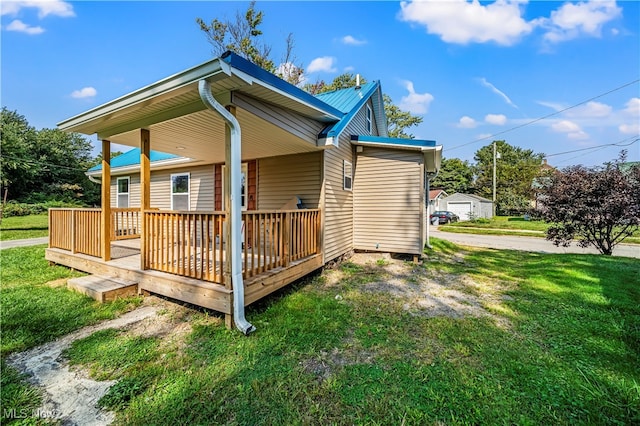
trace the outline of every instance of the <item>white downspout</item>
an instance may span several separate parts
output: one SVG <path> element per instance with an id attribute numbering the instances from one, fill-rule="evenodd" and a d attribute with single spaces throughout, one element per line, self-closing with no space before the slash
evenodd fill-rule
<path id="1" fill-rule="evenodd" d="M 428 249 L 433 249 L 430 243 L 430 228 L 431 224 L 430 211 L 430 180 L 435 178 L 439 172 L 437 172 L 431 176 L 429 172 L 426 172 L 426 194 L 427 204 L 426 202 L 427 212 L 426 245 Z"/>
<path id="2" fill-rule="evenodd" d="M 230 130 L 230 163 L 226 165 L 229 169 L 230 179 L 230 228 L 232 249 L 231 262 L 231 276 L 232 280 L 234 321 L 237 328 L 245 335 L 255 331 L 255 327 L 246 320 L 244 304 L 245 300 L 244 293 L 244 286 L 241 267 L 241 252 L 236 247 L 240 247 L 242 214 L 241 205 L 241 131 L 240 126 L 236 118 L 219 103 L 215 99 L 212 94 L 209 83 L 204 79 L 199 81 L 199 94 L 204 104 L 211 110 L 219 114 L 226 123 Z"/>

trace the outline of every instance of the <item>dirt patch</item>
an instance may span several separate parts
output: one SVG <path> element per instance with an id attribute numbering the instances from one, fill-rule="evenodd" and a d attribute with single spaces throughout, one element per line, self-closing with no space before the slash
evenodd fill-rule
<path id="1" fill-rule="evenodd" d="M 376 280 L 359 285 L 359 291 L 387 295 L 401 303 L 404 309 L 417 316 L 433 317 L 444 316 L 453 318 L 480 317 L 490 317 L 504 327 L 506 320 L 492 313 L 488 308 L 504 301 L 505 297 L 501 295 L 503 288 L 478 282 L 466 275 L 443 274 L 405 260 L 394 258 L 388 255 L 375 253 L 357 253 L 349 261 L 376 273 Z M 334 270 L 327 276 L 325 284 L 329 286 L 337 285 L 345 276 L 342 271 Z M 457 253 L 452 261 L 464 264 L 464 254 Z"/>
<path id="2" fill-rule="evenodd" d="M 62 352 L 76 340 L 87 337 L 98 331 L 111 328 L 122 329 L 133 335 L 163 338 L 163 344 L 178 345 L 191 330 L 188 320 L 191 310 L 183 306 L 154 297 L 147 297 L 142 307 L 123 315 L 119 318 L 83 328 L 59 339 L 21 353 L 12 354 L 7 360 L 8 364 L 27 374 L 31 382 L 42 390 L 44 404 L 35 412 L 46 413 L 48 417 L 65 425 L 108 425 L 114 420 L 114 413 L 98 408 L 97 402 L 115 382 L 111 381 L 96 381 L 91 379 L 85 369 L 75 367 L 70 370 L 68 361 L 61 356 Z"/>
<path id="3" fill-rule="evenodd" d="M 67 285 L 68 278 L 62 278 L 60 279 L 59 279 L 47 282 L 45 285 L 49 287 L 54 288 L 62 287 Z"/>

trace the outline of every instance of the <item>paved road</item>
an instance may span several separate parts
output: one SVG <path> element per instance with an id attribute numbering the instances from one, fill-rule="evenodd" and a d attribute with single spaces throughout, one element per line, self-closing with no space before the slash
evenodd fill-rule
<path id="1" fill-rule="evenodd" d="M 487 235 L 468 234 L 444 232 L 431 228 L 430 233 L 431 236 L 462 245 L 500 249 L 504 249 L 528 251 L 546 253 L 567 253 L 598 254 L 599 252 L 594 248 L 583 248 L 579 247 L 574 244 L 568 247 L 557 247 L 550 242 L 543 238 L 520 236 L 509 236 Z M 624 244 L 620 244 L 614 248 L 613 256 L 640 258 L 640 245 Z"/>
<path id="2" fill-rule="evenodd" d="M 0 241 L 0 250 L 17 247 L 34 246 L 32 245 L 48 244 L 48 237 L 41 237 L 39 238 L 35 238 L 15 240 Z"/>

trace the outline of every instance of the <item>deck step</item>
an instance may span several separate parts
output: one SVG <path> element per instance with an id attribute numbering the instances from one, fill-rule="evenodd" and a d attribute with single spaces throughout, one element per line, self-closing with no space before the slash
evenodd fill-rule
<path id="1" fill-rule="evenodd" d="M 138 283 L 113 277 L 94 275 L 87 276 L 69 279 L 67 283 L 67 288 L 77 291 L 93 298 L 102 303 L 124 297 L 135 296 L 138 292 Z"/>

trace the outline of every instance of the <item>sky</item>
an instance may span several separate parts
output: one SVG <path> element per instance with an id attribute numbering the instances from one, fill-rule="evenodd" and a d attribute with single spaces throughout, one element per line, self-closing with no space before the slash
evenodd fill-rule
<path id="1" fill-rule="evenodd" d="M 547 155 L 549 164 L 561 168 L 576 164 L 592 166 L 616 159 L 621 149 L 628 149 L 628 161 L 640 161 L 640 1 L 494 1 L 441 0 L 437 1 L 357 1 L 295 2 L 259 1 L 255 8 L 264 12 L 262 41 L 271 47 L 276 62 L 283 57 L 286 37 L 293 34 L 295 63 L 303 67 L 306 82 L 329 81 L 345 71 L 381 82 L 382 88 L 399 107 L 423 118 L 422 124 L 409 130 L 416 138 L 434 140 L 443 146 L 444 157 L 472 161 L 476 151 L 496 140 Z M 2 106 L 19 112 L 36 128 L 55 128 L 56 123 L 212 58 L 212 47 L 196 23 L 196 18 L 226 20 L 246 11 L 249 2 L 95 1 L 1 1 L 1 50 L 0 99 Z M 91 140 L 97 150 L 98 142 L 92 135 Z"/>

